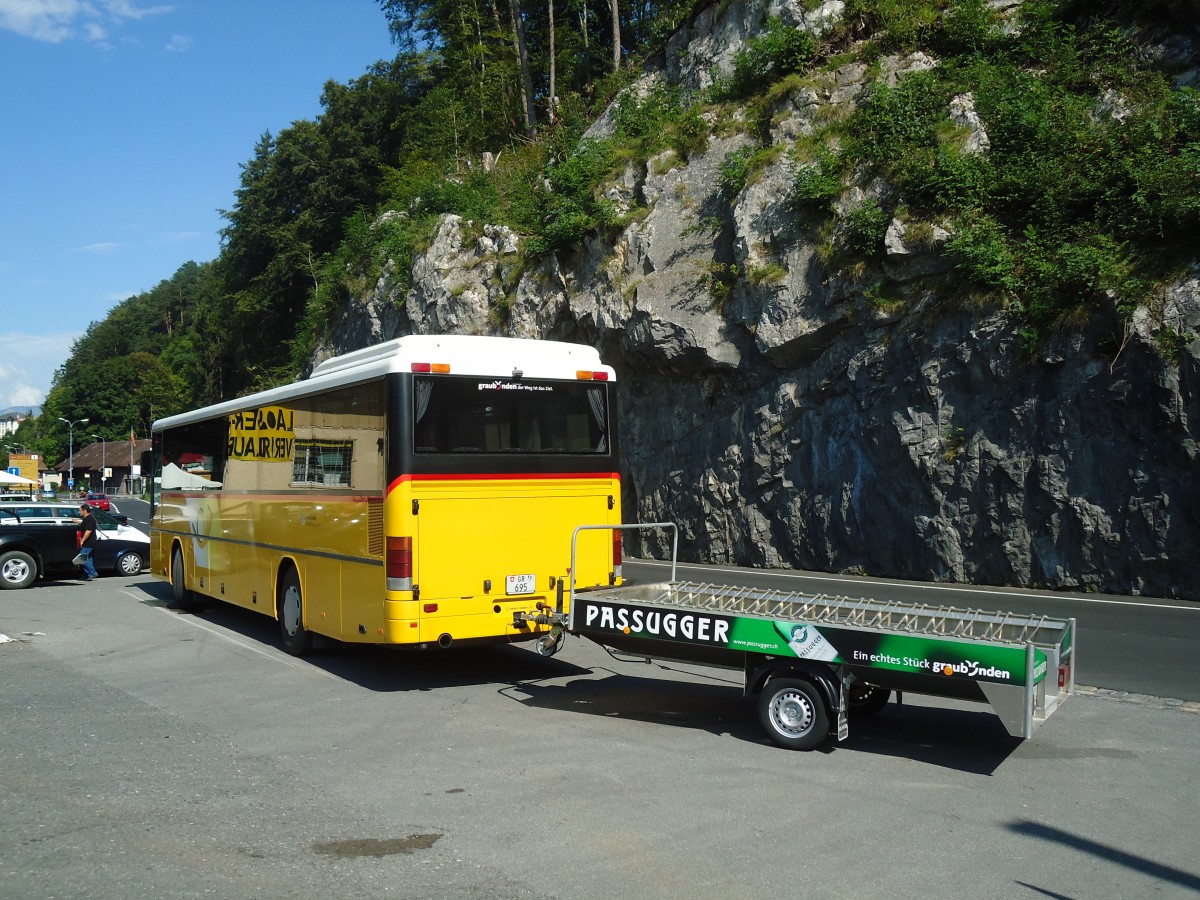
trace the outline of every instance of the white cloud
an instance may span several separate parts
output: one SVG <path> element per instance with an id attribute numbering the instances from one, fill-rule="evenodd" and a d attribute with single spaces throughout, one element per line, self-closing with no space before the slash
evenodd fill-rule
<path id="1" fill-rule="evenodd" d="M 82 14 L 84 5 L 76 0 L 0 0 L 0 27 L 26 37 L 53 43 L 59 42 L 70 36 L 72 22 Z"/>
<path id="2" fill-rule="evenodd" d="M 112 15 L 118 18 L 140 20 L 155 15 L 165 14 L 174 11 L 174 7 L 170 5 L 161 5 L 141 8 L 127 0 L 106 0 L 104 5 Z"/>
<path id="3" fill-rule="evenodd" d="M 193 231 L 186 231 L 184 232 L 172 232 L 163 234 L 155 243 L 160 244 L 169 244 L 188 241 L 193 241 L 199 239 L 205 239 L 209 237 L 208 233 Z"/>
<path id="4" fill-rule="evenodd" d="M 55 372 L 68 359 L 75 342 L 82 336 L 80 332 L 33 335 L 15 332 L 0 333 L 0 398 L 0 407 L 41 405 L 44 401 Z"/>
<path id="5" fill-rule="evenodd" d="M 100 242 L 98 243 L 72 248 L 71 252 L 82 253 L 87 253 L 101 255 L 114 252 L 125 245 L 115 242 Z"/>
<path id="6" fill-rule="evenodd" d="M 175 34 L 166 45 L 164 49 L 168 52 L 175 52 L 182 53 L 187 51 L 193 42 L 192 38 L 184 35 Z"/>
<path id="7" fill-rule="evenodd" d="M 106 47 L 109 29 L 126 21 L 139 21 L 153 15 L 165 14 L 173 11 L 173 6 L 157 6 L 141 7 L 128 0 L 104 0 L 98 3 L 87 0 L 0 0 L 0 30 L 10 31 L 22 36 L 54 44 L 79 36 Z"/>

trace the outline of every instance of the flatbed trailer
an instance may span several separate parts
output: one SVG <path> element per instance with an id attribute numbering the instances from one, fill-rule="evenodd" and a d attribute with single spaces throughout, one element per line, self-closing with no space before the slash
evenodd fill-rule
<path id="1" fill-rule="evenodd" d="M 538 645 L 541 652 L 555 652 L 563 631 L 585 637 L 612 650 L 642 659 L 671 660 L 743 671 L 747 697 L 757 697 L 760 719 L 770 739 L 788 749 L 811 749 L 826 741 L 835 722 L 838 740 L 846 739 L 849 717 L 879 712 L 895 691 L 899 700 L 905 692 L 988 703 L 1012 736 L 1025 739 L 1074 692 L 1076 620 L 841 596 L 815 595 L 677 581 L 673 561 L 671 581 L 576 591 L 573 581 L 565 579 L 568 605 L 561 596 L 557 610 L 544 608 L 528 615 L 558 627 Z M 620 528 L 675 527 L 669 522 L 647 526 L 580 526 L 575 533 L 595 527 Z"/>

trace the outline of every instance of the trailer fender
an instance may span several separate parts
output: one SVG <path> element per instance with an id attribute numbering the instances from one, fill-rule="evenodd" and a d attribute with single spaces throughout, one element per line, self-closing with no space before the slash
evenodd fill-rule
<path id="1" fill-rule="evenodd" d="M 806 678 L 812 681 L 820 688 L 822 695 L 832 719 L 836 720 L 839 709 L 840 680 L 829 666 L 818 662 L 795 659 L 774 659 L 763 662 L 747 654 L 746 665 L 745 696 L 750 697 L 758 695 L 771 678 L 789 676 Z"/>

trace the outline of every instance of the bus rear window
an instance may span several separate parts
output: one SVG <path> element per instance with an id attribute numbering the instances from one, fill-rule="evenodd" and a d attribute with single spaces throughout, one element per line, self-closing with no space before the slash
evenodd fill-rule
<path id="1" fill-rule="evenodd" d="M 546 381 L 444 376 L 415 376 L 414 381 L 414 448 L 417 453 L 482 453 L 505 454 L 540 453 L 606 454 L 609 450 L 607 386 L 582 382 Z"/>

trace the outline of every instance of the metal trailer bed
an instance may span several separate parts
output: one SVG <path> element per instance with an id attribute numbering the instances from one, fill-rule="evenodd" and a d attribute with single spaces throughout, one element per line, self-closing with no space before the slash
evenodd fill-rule
<path id="1" fill-rule="evenodd" d="M 746 696 L 758 695 L 760 718 L 769 737 L 789 749 L 810 749 L 825 741 L 835 721 L 839 741 L 848 735 L 848 716 L 878 712 L 893 693 L 907 692 L 988 703 L 1012 736 L 1025 739 L 1074 692 L 1075 620 L 840 596 L 812 595 L 676 581 L 674 563 L 670 582 L 577 591 L 568 578 L 569 606 L 528 615 L 558 627 L 539 646 L 540 652 L 555 652 L 565 630 L 640 659 L 675 660 L 744 671 Z M 642 526 L 581 526 L 575 532 L 597 528 L 673 528 L 671 522 Z"/>

